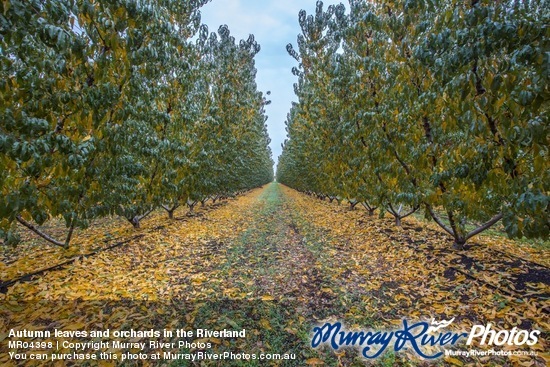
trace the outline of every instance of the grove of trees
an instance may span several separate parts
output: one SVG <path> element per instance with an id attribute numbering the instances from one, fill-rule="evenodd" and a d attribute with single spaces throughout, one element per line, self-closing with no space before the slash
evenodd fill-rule
<path id="1" fill-rule="evenodd" d="M 141 219 L 156 208 L 164 207 L 170 217 L 179 206 L 228 195 L 262 185 L 274 179 L 264 106 L 270 102 L 256 87 L 254 58 L 260 49 L 253 36 L 237 43 L 225 25 L 212 34 L 200 21 L 199 8 L 209 0 L 104 1 L 84 0 L 11 0 L 0 4 L 0 236 L 4 243 L 17 243 L 17 226 L 27 227 L 55 245 L 68 247 L 74 229 L 87 227 L 92 219 L 121 215 L 138 228 Z M 63 218 L 68 231 L 65 239 L 52 238 L 38 227 L 53 218 Z"/>
<path id="2" fill-rule="evenodd" d="M 315 14 L 300 13 L 299 20 L 302 32 L 298 37 L 298 48 L 288 45 L 287 50 L 300 64 L 293 71 L 298 78 L 295 90 L 299 101 L 292 106 L 286 122 L 288 137 L 277 167 L 277 180 L 291 187 L 322 197 L 348 199 L 352 205 L 362 204 L 372 213 L 377 207 L 381 214 L 389 212 L 399 225 L 401 219 L 418 210 L 434 221 L 453 237 L 455 246 L 462 247 L 469 239 L 500 221 L 510 237 L 547 237 L 550 232 L 549 105 L 550 44 L 549 40 L 550 4 L 545 0 L 490 1 L 486 0 L 410 0 L 380 1 L 350 0 L 349 11 L 341 4 L 324 10 L 322 2 L 318 2 Z"/>

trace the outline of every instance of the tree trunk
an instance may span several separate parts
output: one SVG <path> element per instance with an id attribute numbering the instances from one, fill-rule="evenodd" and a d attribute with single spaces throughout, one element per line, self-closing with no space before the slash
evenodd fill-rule
<path id="1" fill-rule="evenodd" d="M 140 229 L 140 221 L 146 217 L 153 212 L 153 209 L 150 209 L 142 215 L 136 215 L 132 218 L 127 218 L 127 220 L 131 223 L 135 230 L 136 229 Z"/>
<path id="2" fill-rule="evenodd" d="M 74 232 L 74 217 L 73 219 L 70 226 L 69 231 L 66 238 L 64 245 L 64 248 L 68 248 L 70 244 L 71 239 Z"/>
<path id="3" fill-rule="evenodd" d="M 161 206 L 168 214 L 169 219 L 174 219 L 174 214 L 175 210 L 180 206 L 177 204 L 176 204 L 171 207 L 165 206 L 166 205 L 161 205 Z"/>
<path id="4" fill-rule="evenodd" d="M 388 204 L 388 208 L 387 210 L 395 219 L 395 225 L 399 227 L 401 226 L 401 218 L 400 214 L 402 207 L 402 203 L 396 211 L 391 204 Z"/>
<path id="5" fill-rule="evenodd" d="M 393 208 L 391 204 L 387 205 L 389 206 L 388 212 L 394 216 L 395 218 L 395 223 L 397 226 L 401 226 L 401 220 L 411 215 L 416 212 L 419 208 L 420 206 L 413 207 L 410 211 L 402 215 L 401 214 L 402 209 L 403 205 L 401 203 L 397 211 Z"/>
<path id="6" fill-rule="evenodd" d="M 140 220 L 138 216 L 136 216 L 128 220 L 132 225 L 134 229 L 140 229 Z"/>
<path id="7" fill-rule="evenodd" d="M 497 214 L 485 223 L 479 226 L 472 231 L 464 235 L 460 232 L 455 222 L 453 212 L 448 211 L 448 218 L 451 225 L 450 227 L 444 224 L 442 220 L 438 217 L 431 206 L 432 205 L 425 204 L 428 211 L 431 216 L 437 224 L 454 238 L 453 248 L 463 250 L 465 244 L 469 239 L 478 234 L 486 230 L 502 219 L 503 216 L 501 212 Z"/>
<path id="8" fill-rule="evenodd" d="M 460 251 L 464 250 L 464 246 L 466 242 L 466 239 L 462 238 L 455 238 L 453 245 L 453 249 L 460 250 Z"/>
<path id="9" fill-rule="evenodd" d="M 368 211 L 368 216 L 373 216 L 375 211 L 378 208 L 376 207 L 371 207 L 368 203 L 364 202 L 361 202 L 362 206 Z"/>
<path id="10" fill-rule="evenodd" d="M 395 216 L 395 225 L 399 227 L 401 227 L 401 217 L 399 216 Z"/>

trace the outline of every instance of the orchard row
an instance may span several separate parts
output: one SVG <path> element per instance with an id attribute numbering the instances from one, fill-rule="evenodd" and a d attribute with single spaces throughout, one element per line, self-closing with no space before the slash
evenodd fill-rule
<path id="1" fill-rule="evenodd" d="M 169 1 L 139 1 L 13 0 L 0 4 L 0 151 L 0 234 L 5 243 L 17 242 L 16 227 L 18 223 L 34 231 L 53 244 L 68 247 L 74 229 L 88 226 L 91 219 L 115 215 L 126 217 L 136 228 L 142 218 L 156 208 L 165 207 L 170 217 L 178 206 L 229 195 L 261 185 L 274 179 L 264 106 L 270 102 L 257 90 L 254 58 L 260 49 L 253 37 L 236 43 L 225 25 L 211 35 L 200 21 L 199 8 L 209 0 Z M 57 240 L 42 232 L 39 226 L 52 218 L 63 218 L 69 232 L 64 240 Z"/>
<path id="2" fill-rule="evenodd" d="M 287 120 L 288 137 L 277 170 L 277 180 L 290 186 L 319 196 L 349 200 L 351 204 L 361 203 L 372 212 L 377 208 L 394 216 L 398 225 L 403 217 L 420 210 L 452 236 L 456 245 L 460 247 L 470 238 L 501 221 L 510 237 L 547 237 L 550 231 L 549 208 L 550 177 L 549 148 L 549 37 L 550 12 L 546 1 L 459 1 L 401 0 L 376 2 L 351 0 L 349 12 L 341 5 L 324 9 L 319 1 L 314 15 L 299 14 L 302 33 L 298 37 L 298 49 L 288 46 L 289 52 L 301 65 L 293 71 L 300 78 L 294 89 L 300 101 L 293 105 Z"/>

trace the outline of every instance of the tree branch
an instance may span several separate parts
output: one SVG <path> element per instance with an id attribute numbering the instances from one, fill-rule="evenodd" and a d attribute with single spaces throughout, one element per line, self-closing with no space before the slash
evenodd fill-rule
<path id="1" fill-rule="evenodd" d="M 369 211 L 373 211 L 377 209 L 377 207 L 372 207 L 366 202 L 361 202 L 361 205 L 366 209 Z"/>
<path id="2" fill-rule="evenodd" d="M 452 235 L 454 239 L 455 235 L 451 229 L 443 223 L 439 217 L 435 214 L 431 206 L 432 205 L 425 204 L 431 216 L 438 225 L 451 235 Z"/>
<path id="3" fill-rule="evenodd" d="M 396 217 L 399 217 L 399 213 L 394 209 L 391 203 L 388 203 L 388 207 L 387 211 L 391 214 Z"/>
<path id="4" fill-rule="evenodd" d="M 52 244 L 60 247 L 67 248 L 68 244 L 56 240 L 48 235 L 32 224 L 23 219 L 20 215 L 16 215 L 16 220 L 21 224 L 33 232 L 47 241 Z M 70 242 L 70 237 L 72 234 L 72 228 L 69 233 L 68 241 L 69 240 Z"/>
<path id="5" fill-rule="evenodd" d="M 401 218 L 405 218 L 411 215 L 417 211 L 420 207 L 418 204 L 417 206 L 413 207 L 410 212 L 407 213 L 402 216 L 401 217 Z"/>
<path id="6" fill-rule="evenodd" d="M 146 217 L 153 212 L 154 209 L 150 209 L 147 211 L 142 215 L 141 216 L 137 216 L 138 221 L 140 221 Z"/>
<path id="7" fill-rule="evenodd" d="M 493 225 L 497 223 L 501 218 L 502 220 L 503 214 L 499 213 L 492 218 L 488 221 L 474 230 L 467 234 L 465 237 L 466 240 L 484 231 L 489 228 Z"/>

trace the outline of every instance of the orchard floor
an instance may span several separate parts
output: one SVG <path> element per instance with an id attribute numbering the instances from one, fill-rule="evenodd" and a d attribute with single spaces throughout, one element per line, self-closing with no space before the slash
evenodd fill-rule
<path id="1" fill-rule="evenodd" d="M 103 220 L 78 233 L 70 250 L 64 250 L 50 247 L 37 238 L 29 237 L 15 249 L 4 249 L 0 257 L 0 365 L 71 365 L 286 366 L 322 365 L 329 366 L 406 366 L 410 365 L 503 366 L 545 366 L 549 364 L 550 258 L 547 248 L 536 248 L 500 237 L 479 237 L 464 251 L 452 250 L 449 238 L 436 228 L 413 218 L 404 220 L 402 227 L 395 227 L 390 218 L 369 217 L 365 211 L 315 199 L 274 183 L 239 197 L 200 208 L 192 215 L 177 212 L 175 220 L 168 220 L 163 212 L 155 212 L 137 231 L 119 220 Z M 199 328 L 213 330 L 246 330 L 246 338 L 175 338 L 192 343 L 211 343 L 208 353 L 295 354 L 296 360 L 261 361 L 257 360 L 194 361 L 145 359 L 137 361 L 59 362 L 9 359 L 9 329 L 46 330 L 195 330 Z M 498 350 L 537 352 L 538 356 L 488 357 L 444 357 L 430 361 L 419 359 L 412 350 L 387 351 L 375 360 L 365 360 L 358 349 L 345 348 L 335 352 L 327 346 L 314 349 L 309 346 L 314 325 L 339 321 L 351 330 L 396 330 L 403 327 L 403 320 L 428 321 L 432 320 L 455 320 L 449 329 L 458 332 L 470 331 L 472 325 L 492 323 L 495 329 L 537 329 L 542 331 L 537 345 L 521 347 L 510 346 L 492 347 Z M 149 338 L 134 337 L 131 342 L 147 342 L 145 353 L 150 356 L 163 350 L 148 345 Z M 197 353 L 197 349 L 185 348 L 172 350 L 178 353 Z M 453 348 L 460 350 L 471 350 L 462 342 Z M 110 348 L 103 352 L 120 353 L 120 349 Z M 49 230 L 54 232 L 62 230 L 52 225 Z M 47 268 L 37 275 L 25 276 Z"/>

